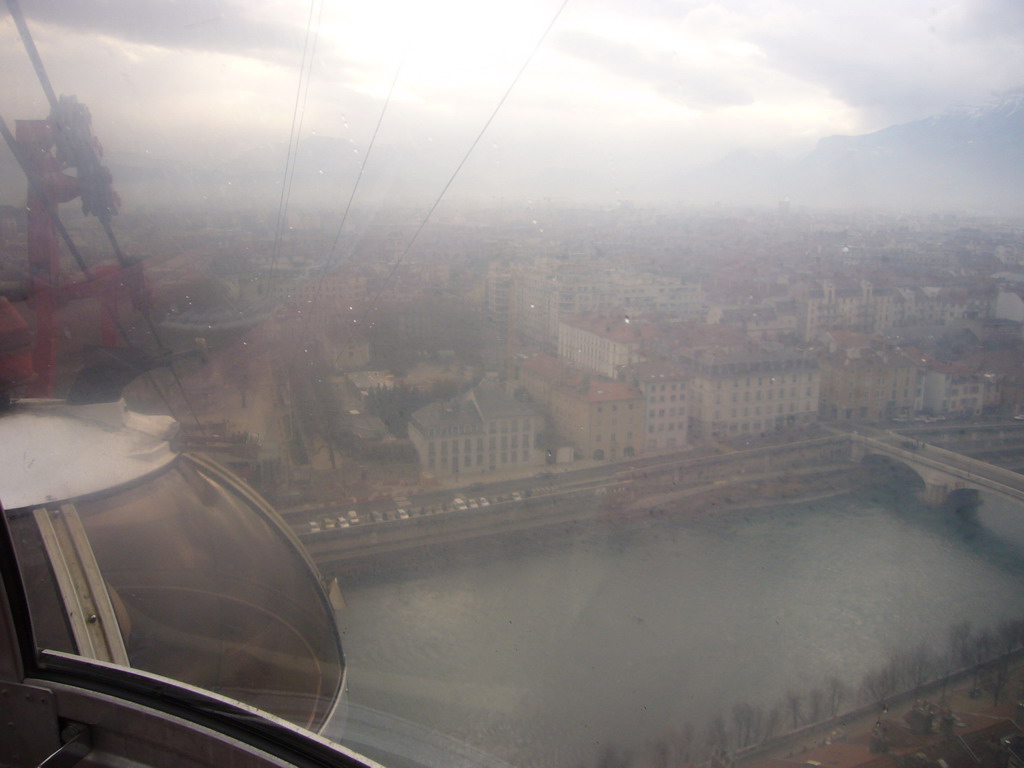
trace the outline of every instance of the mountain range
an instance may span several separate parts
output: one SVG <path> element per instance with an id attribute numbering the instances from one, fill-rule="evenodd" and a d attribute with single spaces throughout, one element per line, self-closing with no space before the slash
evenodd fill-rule
<path id="1" fill-rule="evenodd" d="M 833 136 L 821 139 L 811 153 L 792 162 L 738 151 L 696 172 L 687 181 L 724 200 L 791 199 L 795 204 L 842 207 L 861 206 L 888 208 L 959 209 L 979 212 L 1024 213 L 1024 89 L 1009 93 L 983 106 L 959 108 L 921 120 L 900 124 L 859 136 Z"/>
<path id="2" fill-rule="evenodd" d="M 739 150 L 696 170 L 684 170 L 650 156 L 642 159 L 632 182 L 637 199 L 771 206 L 788 197 L 795 207 L 862 207 L 907 210 L 954 210 L 977 213 L 1022 214 L 1024 209 L 1024 94 L 1021 88 L 981 106 L 954 109 L 929 118 L 896 125 L 865 135 L 823 137 L 811 153 L 793 160 Z M 266 145 L 210 162 L 177 161 L 113 152 L 105 157 L 123 199 L 130 203 L 215 204 L 220 201 L 277 203 L 287 148 L 283 145 Z M 580 189 L 609 190 L 601 168 L 577 167 L 549 155 L 531 162 L 507 163 L 503 175 L 488 180 L 485 168 L 469 163 L 460 180 L 463 191 L 487 198 L 536 196 L 541 188 L 554 199 L 571 199 Z M 346 200 L 362 159 L 350 141 L 316 135 L 302 141 L 295 154 L 294 204 L 331 207 Z M 364 180 L 359 196 L 433 195 L 451 171 L 451 158 L 382 146 L 375 148 L 373 168 Z M 9 155 L 0 160 L 0 183 L 6 200 L 24 199 L 24 180 Z"/>

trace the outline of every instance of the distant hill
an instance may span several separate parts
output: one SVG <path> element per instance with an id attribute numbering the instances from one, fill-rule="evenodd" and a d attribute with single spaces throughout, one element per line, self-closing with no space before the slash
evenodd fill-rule
<path id="1" fill-rule="evenodd" d="M 821 140 L 815 150 L 792 168 L 793 197 L 824 200 L 837 204 L 912 205 L 1024 211 L 1024 90 L 1017 90 L 983 107 L 963 108 L 930 118 L 894 126 L 863 136 L 833 136 Z"/>
<path id="2" fill-rule="evenodd" d="M 732 152 L 716 162 L 678 178 L 674 184 L 681 194 L 694 201 L 768 205 L 788 197 L 797 205 L 816 207 L 878 207 L 902 209 L 953 209 L 970 211 L 1024 214 L 1024 90 L 1009 93 L 985 106 L 957 109 L 922 120 L 896 125 L 861 136 L 833 136 L 821 139 L 813 152 L 793 162 L 771 155 L 759 155 L 741 150 Z"/>
<path id="3" fill-rule="evenodd" d="M 585 153 L 577 157 L 527 142 L 499 168 L 479 157 L 471 158 L 454 189 L 460 194 L 488 199 L 541 194 L 569 200 L 590 190 L 601 196 L 621 182 L 627 197 L 709 204 L 770 206 L 787 197 L 798 207 L 873 207 L 895 209 L 948 209 L 977 213 L 1024 214 L 1024 89 L 1008 93 L 982 106 L 955 109 L 939 115 L 858 136 L 833 136 L 821 139 L 813 151 L 797 160 L 739 150 L 697 170 L 684 171 L 667 158 L 639 151 L 617 180 L 602 163 L 594 164 Z M 147 204 L 153 202 L 213 205 L 232 202 L 276 204 L 280 197 L 288 146 L 277 142 L 218 158 L 170 158 L 113 152 L 105 157 L 125 203 Z M 451 172 L 464 148 L 425 152 L 416 146 L 394 145 L 375 148 L 372 165 L 360 189 L 360 201 L 433 198 Z M 362 163 L 361 151 L 347 139 L 312 135 L 298 145 L 291 196 L 292 204 L 342 208 Z M 0 195 L 14 204 L 24 197 L 24 180 L 9 153 L 0 152 Z"/>

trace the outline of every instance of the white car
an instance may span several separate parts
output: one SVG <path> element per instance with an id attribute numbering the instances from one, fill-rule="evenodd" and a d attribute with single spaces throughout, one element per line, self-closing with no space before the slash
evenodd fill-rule
<path id="1" fill-rule="evenodd" d="M 409 519 L 409 513 L 404 509 L 398 509 L 396 514 L 399 519 Z"/>
<path id="2" fill-rule="evenodd" d="M 486 507 L 490 505 L 490 503 L 488 499 L 483 497 L 481 497 L 478 502 L 481 508 L 482 507 Z"/>

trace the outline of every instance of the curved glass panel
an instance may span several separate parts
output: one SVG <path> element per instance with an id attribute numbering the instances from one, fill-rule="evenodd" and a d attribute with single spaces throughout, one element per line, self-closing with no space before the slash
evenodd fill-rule
<path id="1" fill-rule="evenodd" d="M 308 561 L 271 515 L 249 503 L 234 487 L 183 457 L 166 471 L 108 495 L 97 496 L 50 513 L 51 518 L 77 513 L 103 580 L 131 665 L 238 699 L 311 729 L 318 730 L 333 710 L 343 684 L 343 661 L 332 613 Z M 68 641 L 53 611 L 52 591 L 37 579 L 28 579 L 31 600 L 44 625 L 42 641 L 52 640 L 60 651 Z M 22 544 L 38 544 L 33 516 L 24 513 L 11 522 Z M 65 593 L 65 607 L 74 623 L 75 607 Z M 93 613 L 86 622 L 101 620 Z"/>

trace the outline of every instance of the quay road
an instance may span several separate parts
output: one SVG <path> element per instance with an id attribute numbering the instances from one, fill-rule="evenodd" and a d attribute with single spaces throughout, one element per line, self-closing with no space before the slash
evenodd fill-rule
<path id="1" fill-rule="evenodd" d="M 624 463 L 557 472 L 541 471 L 532 477 L 488 483 L 474 483 L 463 489 L 433 491 L 375 499 L 358 503 L 342 503 L 300 507 L 281 511 L 314 559 L 325 569 L 382 554 L 540 527 L 581 522 L 617 512 L 643 513 L 646 508 L 674 503 L 688 496 L 718 492 L 734 481 L 746 482 L 840 471 L 848 464 L 849 436 L 826 435 L 814 429 L 800 437 L 731 449 L 725 447 L 645 458 Z M 612 492 L 620 493 L 611 505 L 605 503 Z"/>
<path id="2" fill-rule="evenodd" d="M 850 430 L 819 426 L 800 432 L 751 439 L 740 445 L 721 445 L 574 470 L 543 469 L 533 476 L 487 483 L 475 482 L 463 488 L 390 495 L 359 502 L 341 501 L 282 510 L 282 514 L 318 562 L 332 562 L 352 557 L 536 527 L 589 519 L 612 510 L 601 510 L 609 492 L 622 492 L 613 505 L 620 510 L 640 510 L 722 488 L 730 483 L 833 472 L 850 465 Z M 1013 442 L 1024 436 L 1024 422 L 999 424 L 949 424 L 906 429 L 900 424 L 886 425 L 931 439 L 968 430 L 995 435 L 1001 431 Z M 954 470 L 981 472 L 980 462 L 934 447 L 934 459 Z M 902 436 L 888 430 L 860 427 L 861 433 L 879 439 L 898 452 L 910 435 Z"/>
<path id="3" fill-rule="evenodd" d="M 942 448 L 1012 470 L 1019 471 L 1024 468 L 1024 420 L 1008 418 L 996 419 L 986 417 L 981 420 L 968 422 L 948 421 L 928 423 L 896 423 L 884 426 L 906 436 Z"/>
<path id="4" fill-rule="evenodd" d="M 724 455 L 732 465 L 746 458 L 776 455 L 780 450 L 791 451 L 795 448 L 835 444 L 839 438 L 823 430 L 811 430 L 803 434 L 795 433 L 783 439 L 750 440 L 740 447 L 715 446 L 641 458 L 580 469 L 543 468 L 532 476 L 489 482 L 474 482 L 460 488 L 426 491 L 404 495 L 396 492 L 362 501 L 344 500 L 280 509 L 280 513 L 298 534 L 304 534 L 310 531 L 309 524 L 326 518 L 337 520 L 339 515 L 349 519 L 351 510 L 355 512 L 361 523 L 373 520 L 374 511 L 392 521 L 398 509 L 405 509 L 410 516 L 419 515 L 421 509 L 429 510 L 439 508 L 449 512 L 455 498 L 472 499 L 486 498 L 489 506 L 497 499 L 517 493 L 525 497 L 558 497 L 585 492 L 593 495 L 640 480 L 654 482 L 661 474 L 681 472 L 705 474 L 710 467 L 722 465 Z"/>

